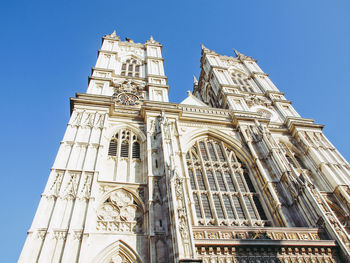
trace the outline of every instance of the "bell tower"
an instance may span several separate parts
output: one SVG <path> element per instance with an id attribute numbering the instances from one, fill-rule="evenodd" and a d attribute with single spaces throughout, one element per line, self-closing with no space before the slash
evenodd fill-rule
<path id="1" fill-rule="evenodd" d="M 107 263 L 132 262 L 170 262 L 174 260 L 171 231 L 169 227 L 168 204 L 164 178 L 164 165 L 161 158 L 154 160 L 152 158 L 161 154 L 160 143 L 157 134 L 152 135 L 146 130 L 152 125 L 142 117 L 141 108 L 144 103 L 168 103 L 168 93 L 167 78 L 164 72 L 164 61 L 162 57 L 162 45 L 151 37 L 143 45 L 128 38 L 123 42 L 115 31 L 111 34 L 103 37 L 96 64 L 89 78 L 87 92 L 79 94 L 71 100 L 71 116 L 38 208 L 20 257 L 19 262 L 103 262 Z"/>
<path id="2" fill-rule="evenodd" d="M 102 95 L 110 96 L 115 95 L 120 103 L 131 103 L 132 106 L 138 99 L 154 100 L 155 101 L 168 102 L 168 93 L 167 78 L 164 72 L 164 60 L 162 57 L 162 45 L 151 37 L 145 44 L 135 43 L 130 39 L 126 37 L 126 41 L 121 41 L 115 32 L 102 38 L 102 46 L 98 53 L 96 65 L 92 70 L 92 74 L 89 78 L 89 84 L 87 94 Z M 120 93 L 126 93 L 123 95 Z"/>

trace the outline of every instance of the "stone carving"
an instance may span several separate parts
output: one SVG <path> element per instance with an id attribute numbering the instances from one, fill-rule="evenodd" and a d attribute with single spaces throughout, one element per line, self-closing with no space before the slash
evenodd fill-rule
<path id="1" fill-rule="evenodd" d="M 197 257 L 202 260 L 203 263 L 209 263 L 248 262 L 266 262 L 272 263 L 283 262 L 287 263 L 302 262 L 312 263 L 317 262 L 340 262 L 335 249 L 327 248 L 302 247 L 300 248 L 296 247 L 262 248 L 239 248 L 231 246 L 203 246 L 199 245 L 197 248 Z"/>
<path id="2" fill-rule="evenodd" d="M 54 230 L 53 234 L 53 238 L 55 238 L 57 240 L 65 240 L 67 235 L 67 231 L 63 230 Z"/>
<path id="3" fill-rule="evenodd" d="M 47 230 L 45 229 L 41 230 L 37 230 L 36 237 L 39 239 L 44 240 L 47 232 Z"/>
<path id="4" fill-rule="evenodd" d="M 56 172 L 54 180 L 51 186 L 48 191 L 47 196 L 53 196 L 57 197 L 59 193 L 61 186 L 64 172 Z"/>
<path id="5" fill-rule="evenodd" d="M 82 122 L 82 126 L 94 127 L 94 123 L 95 113 L 87 112 L 86 111 L 83 115 Z"/>
<path id="6" fill-rule="evenodd" d="M 143 210 L 139 204 L 136 201 L 133 195 L 129 192 L 123 189 L 118 189 L 110 194 L 110 195 L 100 207 L 97 213 L 98 220 L 97 221 L 97 230 L 110 231 L 115 232 L 142 232 L 143 220 Z"/>
<path id="7" fill-rule="evenodd" d="M 74 113 L 75 116 L 72 119 L 71 125 L 75 125 L 76 126 L 80 125 L 82 117 L 84 112 L 80 112 L 76 111 Z"/>
<path id="8" fill-rule="evenodd" d="M 251 95 L 247 97 L 245 97 L 245 100 L 248 106 L 250 107 L 258 105 L 263 106 L 271 109 L 272 105 L 271 101 L 265 97 L 261 97 L 256 95 Z"/>
<path id="9" fill-rule="evenodd" d="M 64 199 L 74 199 L 76 196 L 78 184 L 78 182 L 80 174 L 76 173 L 72 173 L 68 175 L 69 177 L 69 179 L 65 186 L 64 191 L 63 189 L 63 194 L 61 197 Z"/>
<path id="10" fill-rule="evenodd" d="M 188 254 L 190 249 L 189 244 L 189 239 L 190 237 L 189 232 L 190 232 L 188 224 L 187 212 L 186 210 L 184 201 L 185 199 L 183 188 L 183 179 L 179 178 L 178 172 L 174 172 L 175 176 L 175 193 L 177 204 L 177 208 L 178 228 L 183 241 L 185 254 Z"/>
<path id="11" fill-rule="evenodd" d="M 113 100 L 118 104 L 131 106 L 135 106 L 140 104 L 140 100 L 144 99 L 143 98 L 143 87 L 139 84 L 133 81 L 129 80 L 126 80 L 120 84 L 117 84 L 113 96 Z"/>
<path id="12" fill-rule="evenodd" d="M 81 240 L 83 235 L 83 231 L 81 230 L 73 230 L 73 234 L 72 232 L 73 236 L 74 241 L 75 240 L 79 240 L 79 241 Z"/>
<path id="13" fill-rule="evenodd" d="M 94 127 L 101 128 L 103 128 L 104 125 L 105 115 L 103 114 L 96 113 L 96 116 L 94 120 Z"/>
<path id="14" fill-rule="evenodd" d="M 93 175 L 91 174 L 86 174 L 85 178 L 80 191 L 79 194 L 79 198 L 85 199 L 89 199 L 90 198 L 91 186 L 92 179 Z"/>

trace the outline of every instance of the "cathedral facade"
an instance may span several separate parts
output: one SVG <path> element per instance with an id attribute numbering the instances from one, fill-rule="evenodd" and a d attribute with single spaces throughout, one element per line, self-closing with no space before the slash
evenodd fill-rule
<path id="1" fill-rule="evenodd" d="M 229 263 L 235 262 L 350 262 L 350 165 L 322 133 L 323 126 L 300 116 L 285 97 L 258 66 L 257 61 L 236 51 L 236 56 L 223 56 L 202 46 L 201 69 L 199 80 L 194 78 L 193 90 L 181 104 L 169 103 L 167 79 L 164 70 L 161 44 L 152 38 L 141 44 L 128 39 L 124 42 L 114 33 L 103 37 L 96 65 L 91 72 L 87 93 L 77 93 L 75 98 L 71 98 L 71 116 L 39 205 L 18 262 L 144 263 L 187 262 Z"/>

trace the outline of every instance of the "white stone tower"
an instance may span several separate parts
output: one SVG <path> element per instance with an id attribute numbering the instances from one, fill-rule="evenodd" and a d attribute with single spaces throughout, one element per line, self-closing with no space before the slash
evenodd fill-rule
<path id="1" fill-rule="evenodd" d="M 71 117 L 22 252 L 19 262 L 145 263 L 154 262 L 350 262 L 350 166 L 322 133 L 322 126 L 300 116 L 253 59 L 235 51 L 237 57 L 223 56 L 202 46 L 201 73 L 198 81 L 194 77 L 193 92 L 180 104 L 168 103 L 168 89 L 162 57 L 162 46 L 151 37 L 145 44 L 135 43 L 129 39 L 123 41 L 114 33 L 103 37 L 102 46 L 86 92 L 71 99 Z"/>

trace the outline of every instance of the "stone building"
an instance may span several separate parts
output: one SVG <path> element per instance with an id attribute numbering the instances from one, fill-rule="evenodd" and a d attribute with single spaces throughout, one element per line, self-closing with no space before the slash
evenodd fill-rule
<path id="1" fill-rule="evenodd" d="M 71 117 L 23 249 L 19 262 L 145 263 L 156 262 L 350 262 L 350 166 L 322 132 L 323 126 L 301 117 L 282 93 L 275 86 L 252 58 L 235 51 L 236 56 L 223 56 L 202 46 L 201 69 L 199 80 L 194 79 L 193 90 L 181 104 L 169 103 L 167 78 L 164 72 L 161 44 L 151 38 L 142 44 L 129 40 L 123 41 L 114 33 L 103 37 L 96 65 L 92 70 L 87 91 L 71 99 Z"/>

